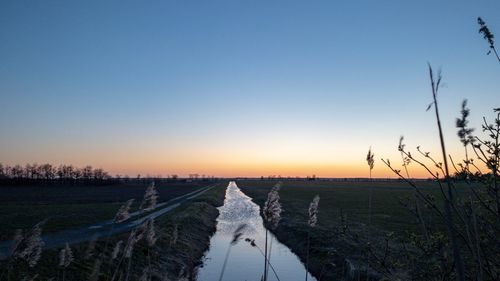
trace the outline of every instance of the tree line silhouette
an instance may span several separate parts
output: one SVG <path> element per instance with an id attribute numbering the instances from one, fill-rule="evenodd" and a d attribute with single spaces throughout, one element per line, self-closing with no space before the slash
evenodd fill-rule
<path id="1" fill-rule="evenodd" d="M 63 165 L 55 166 L 51 164 L 26 164 L 25 166 L 17 165 L 12 166 L 0 164 L 0 185 L 27 185 L 36 184 L 51 185 L 55 184 L 78 185 L 99 185 L 116 183 L 117 179 L 113 178 L 109 173 L 101 168 L 94 168 L 89 165 L 80 168 L 72 165 Z"/>

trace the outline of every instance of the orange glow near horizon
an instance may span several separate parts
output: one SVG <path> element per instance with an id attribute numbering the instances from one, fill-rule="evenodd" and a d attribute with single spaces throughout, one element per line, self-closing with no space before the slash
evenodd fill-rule
<path id="1" fill-rule="evenodd" d="M 139 139 L 128 142 L 113 142 L 83 147 L 48 146 L 35 150 L 25 149 L 18 151 L 8 151 L 2 163 L 10 165 L 32 163 L 71 164 L 80 167 L 88 165 L 105 169 L 112 175 L 131 176 L 160 176 L 164 177 L 175 174 L 182 177 L 195 174 L 219 177 L 266 177 L 271 175 L 286 177 L 303 177 L 315 175 L 321 178 L 336 178 L 369 177 L 369 170 L 365 159 L 368 148 L 367 141 L 362 138 L 352 138 L 313 136 L 308 135 L 298 136 L 294 135 L 294 139 L 284 136 L 258 137 L 252 140 L 243 138 L 239 139 L 222 138 L 168 142 L 161 138 Z M 394 178 L 398 176 L 382 163 L 381 158 L 390 160 L 395 169 L 403 170 L 401 163 L 401 156 L 395 147 L 397 140 L 382 138 L 372 145 L 375 156 L 375 167 L 371 174 L 375 178 Z M 409 166 L 410 177 L 419 178 L 430 178 L 429 174 L 415 163 Z M 439 151 L 432 143 L 423 142 L 423 149 L 430 147 L 431 155 L 437 159 L 441 159 Z M 462 155 L 463 147 L 456 143 L 447 149 L 453 155 Z M 414 144 L 408 144 L 408 148 L 417 156 Z M 450 173 L 455 172 L 450 164 Z M 16 161 L 4 161 L 10 158 Z M 429 162 L 429 167 L 434 168 Z"/>

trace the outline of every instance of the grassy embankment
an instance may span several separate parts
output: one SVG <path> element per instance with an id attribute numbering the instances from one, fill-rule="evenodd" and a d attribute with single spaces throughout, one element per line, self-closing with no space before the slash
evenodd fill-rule
<path id="1" fill-rule="evenodd" d="M 408 233 L 418 232 L 420 227 L 415 216 L 405 207 L 401 203 L 401 199 L 413 197 L 413 189 L 402 182 L 339 182 L 317 181 L 284 181 L 283 186 L 279 193 L 283 211 L 279 226 L 274 232 L 278 239 L 289 247 L 305 262 L 307 253 L 307 234 L 310 229 L 307 224 L 309 204 L 317 193 L 320 197 L 318 223 L 317 227 L 311 230 L 310 235 L 311 239 L 309 269 L 314 276 L 323 280 L 338 280 L 354 274 L 363 274 L 370 256 L 366 251 L 366 246 L 369 242 L 375 251 L 384 251 L 387 234 L 394 233 L 394 237 L 391 241 L 401 241 L 408 237 Z M 262 208 L 270 188 L 278 181 L 237 181 L 238 186 Z M 420 182 L 421 191 L 439 198 L 439 190 L 436 184 L 429 182 Z M 373 187 L 372 225 L 368 228 L 368 202 L 370 187 Z M 390 242 L 390 249 L 401 247 L 400 243 Z M 422 207 L 425 216 L 432 221 L 430 212 Z M 377 276 L 377 272 L 372 272 L 373 276 Z"/>
<path id="2" fill-rule="evenodd" d="M 118 258 L 113 261 L 109 258 L 115 244 L 121 239 L 125 245 L 130 233 L 112 236 L 106 243 L 105 239 L 99 241 L 72 245 L 75 260 L 65 271 L 66 280 L 87 280 L 100 260 L 98 280 L 109 280 L 116 270 L 116 280 L 124 279 L 128 270 L 131 280 L 137 280 L 147 265 L 151 264 L 151 274 L 154 281 L 166 275 L 173 279 L 177 277 L 180 271 L 184 271 L 187 275 L 191 275 L 196 266 L 200 263 L 204 251 L 208 248 L 210 236 L 215 230 L 215 221 L 218 214 L 216 207 L 222 205 L 227 182 L 220 182 L 215 188 L 184 204 L 170 212 L 156 219 L 155 223 L 157 240 L 153 248 L 147 246 L 145 241 L 141 241 L 136 245 L 131 259 L 125 259 L 120 263 Z M 118 208 L 124 202 L 92 203 L 87 202 L 82 206 L 71 208 L 71 204 L 64 203 L 44 206 L 45 212 L 53 216 L 66 215 L 77 217 L 81 215 L 86 218 L 70 222 L 49 224 L 50 220 L 46 224 L 52 232 L 59 229 L 113 218 Z M 58 266 L 58 257 L 59 249 L 52 249 L 43 251 L 42 257 L 38 265 L 31 269 L 22 262 L 15 262 L 10 276 L 32 276 L 38 273 L 38 278 L 60 278 L 62 274 L 62 268 Z M 158 186 L 161 201 L 181 195 L 200 187 L 194 184 L 172 187 Z M 125 195 L 136 197 L 134 192 L 116 194 L 111 192 L 110 197 L 119 196 L 120 200 L 126 200 Z M 146 187 L 142 186 L 136 195 L 139 202 Z M 0 274 L 7 269 L 7 262 L 3 261 L 0 265 Z M 86 213 L 90 207 L 96 208 L 92 214 Z M 104 196 L 97 200 L 107 201 Z M 96 247 L 93 251 L 88 252 L 91 247 Z M 130 260 L 130 271 L 128 267 L 128 260 Z M 61 206 L 67 207 L 61 211 Z M 43 218 L 42 214 L 37 215 Z M 54 209 L 54 213 L 49 212 Z M 37 222 L 38 218 L 33 220 Z"/>

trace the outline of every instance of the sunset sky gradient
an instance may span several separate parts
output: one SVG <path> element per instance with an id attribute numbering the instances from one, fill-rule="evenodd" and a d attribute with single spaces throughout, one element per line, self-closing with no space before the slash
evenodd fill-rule
<path id="1" fill-rule="evenodd" d="M 397 146 L 400 135 L 405 135 L 409 149 L 418 145 L 438 156 L 438 139 L 433 113 L 424 111 L 431 100 L 427 62 L 438 68 L 442 66 L 445 85 L 439 96 L 449 152 L 459 158 L 464 154 L 453 127 L 463 98 L 468 98 L 471 110 L 471 126 L 479 127 L 482 116 L 493 117 L 492 108 L 500 106 L 500 66 L 493 56 L 487 56 L 488 46 L 478 32 L 477 16 L 482 16 L 494 34 L 500 35 L 499 1 L 191 1 L 0 1 L 0 162 L 6 164 L 44 163 L 84 165 L 89 164 L 122 175 L 161 175 L 194 173 L 221 176 L 258 176 L 263 175 L 302 176 L 315 174 L 322 177 L 363 177 L 369 175 L 365 157 L 370 145 L 375 153 L 375 177 L 393 176 L 379 159 L 388 158 L 399 164 Z M 412 171 L 413 176 L 426 177 L 416 166 Z"/>

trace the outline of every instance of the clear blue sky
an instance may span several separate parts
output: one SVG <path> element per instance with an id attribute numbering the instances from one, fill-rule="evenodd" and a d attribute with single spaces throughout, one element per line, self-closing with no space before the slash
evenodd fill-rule
<path id="1" fill-rule="evenodd" d="M 482 115 L 492 116 L 491 108 L 500 106 L 500 64 L 486 54 L 488 46 L 478 33 L 477 16 L 482 16 L 492 31 L 500 37 L 500 1 L 494 1 L 128 1 L 5 1 L 0 1 L 0 162 L 9 164 L 35 162 L 90 164 L 123 174 L 147 173 L 164 174 L 194 172 L 221 175 L 297 174 L 302 175 L 314 173 L 324 176 L 361 175 L 355 166 L 362 166 L 367 148 L 372 145 L 377 157 L 394 157 L 399 135 L 404 134 L 411 146 L 422 144 L 434 152 L 436 145 L 433 115 L 424 111 L 431 98 L 426 67 L 427 62 L 442 68 L 446 85 L 440 96 L 447 136 L 451 150 L 457 150 L 454 123 L 462 98 L 469 98 L 474 126 L 478 126 Z M 387 171 L 378 165 L 375 174 L 385 175 Z"/>

